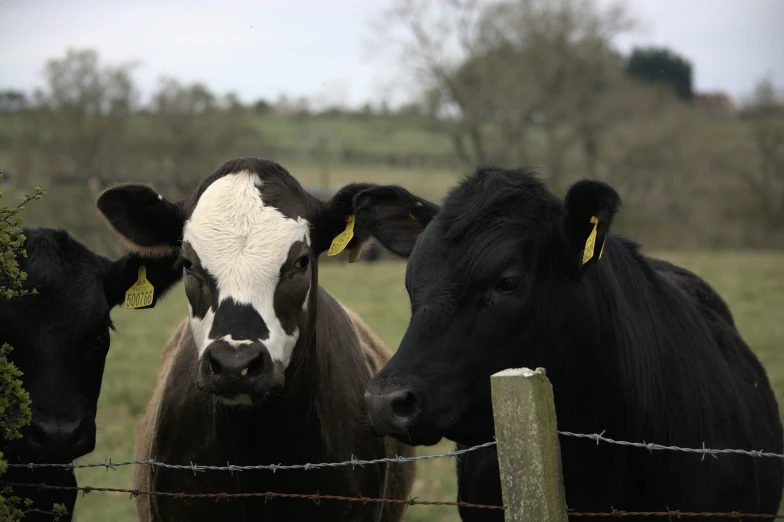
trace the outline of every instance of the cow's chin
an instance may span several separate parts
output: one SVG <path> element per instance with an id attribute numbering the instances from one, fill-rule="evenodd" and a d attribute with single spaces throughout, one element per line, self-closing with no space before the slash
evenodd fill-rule
<path id="1" fill-rule="evenodd" d="M 478 423 L 473 425 L 461 426 L 458 428 L 448 429 L 444 431 L 444 437 L 459 444 L 466 446 L 471 446 L 480 445 L 494 440 L 494 435 L 493 424 L 491 423 L 489 428 Z"/>
<path id="2" fill-rule="evenodd" d="M 414 441 L 424 441 L 415 445 L 433 445 L 443 438 L 465 446 L 471 446 L 483 444 L 494 440 L 494 424 L 491 412 L 485 413 L 468 407 L 450 415 L 430 417 L 429 422 L 420 422 L 412 425 L 408 432 Z"/>
<path id="3" fill-rule="evenodd" d="M 226 406 L 234 407 L 251 406 L 259 402 L 258 396 L 254 403 L 254 397 L 248 394 L 230 394 L 228 395 L 215 395 L 218 402 Z"/>
<path id="4" fill-rule="evenodd" d="M 401 442 L 410 446 L 433 446 L 442 440 L 442 435 L 435 433 L 421 433 L 416 430 L 412 430 L 409 434 L 403 435 L 390 434 L 389 436 Z"/>
<path id="5" fill-rule="evenodd" d="M 231 386 L 217 385 L 208 379 L 199 379 L 198 388 L 204 395 L 213 397 L 216 402 L 227 407 L 235 407 L 240 408 L 244 407 L 259 406 L 269 398 L 278 392 L 283 383 L 282 379 L 264 379 L 257 382 L 252 386 Z"/>
<path id="6" fill-rule="evenodd" d="M 431 422 L 423 418 L 418 420 L 408 428 L 405 434 L 375 434 L 381 436 L 385 435 L 411 446 L 432 446 L 439 443 L 443 439 L 447 439 L 458 444 L 469 446 L 478 445 L 493 441 L 494 433 L 492 416 L 487 417 L 476 415 L 468 415 L 460 418 L 457 423 L 447 423 Z"/>

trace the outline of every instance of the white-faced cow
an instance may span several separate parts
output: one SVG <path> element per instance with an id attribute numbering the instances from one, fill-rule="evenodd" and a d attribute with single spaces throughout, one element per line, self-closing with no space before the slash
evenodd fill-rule
<path id="1" fill-rule="evenodd" d="M 139 267 L 144 265 L 147 279 L 154 289 L 152 306 L 181 276 L 173 267 L 177 257 L 162 257 L 152 261 L 130 254 L 113 261 L 91 251 L 63 230 L 24 228 L 26 257 L 19 257 L 20 268 L 27 273 L 25 289 L 36 289 L 39 293 L 9 300 L 0 298 L 0 344 L 9 343 L 13 348 L 9 359 L 22 371 L 22 382 L 31 399 L 32 421 L 22 431 L 22 438 L 9 441 L 0 438 L 0 449 L 11 464 L 30 463 L 67 463 L 94 450 L 96 435 L 95 417 L 112 327 L 109 311 L 124 302 L 127 291 L 138 281 Z M 31 469 L 11 467 L 0 479 L 5 482 L 76 486 L 73 470 L 50 468 Z M 15 494 L 33 500 L 35 509 L 50 511 L 54 502 L 64 504 L 70 515 L 60 520 L 71 520 L 77 493 L 73 491 L 15 487 Z M 51 520 L 50 516 L 32 510 L 24 520 Z"/>
<path id="2" fill-rule="evenodd" d="M 608 232 L 621 201 L 616 191 L 604 182 L 584 180 L 572 185 L 564 199 L 554 196 L 532 171 L 482 167 L 451 190 L 441 207 L 423 201 L 398 186 L 369 188 L 354 197 L 356 222 L 394 253 L 408 258 L 405 280 L 411 303 L 411 320 L 398 350 L 384 369 L 371 380 L 366 395 L 372 429 L 416 445 L 431 445 L 445 437 L 467 446 L 492 440 L 494 433 L 490 394 L 490 375 L 509 367 L 545 368 L 553 386 L 559 430 L 592 434 L 602 432 L 616 440 L 641 441 L 684 447 L 738 448 L 782 453 L 782 427 L 776 400 L 764 368 L 736 330 L 728 306 L 706 282 L 687 270 L 643 255 L 633 241 Z M 777 513 L 784 483 L 784 462 L 731 454 L 716 458 L 671 451 L 658 452 L 560 437 L 567 504 L 571 510 L 592 512 L 617 510 Z M 502 502 L 495 451 L 467 454 L 457 465 L 461 500 L 494 504 Z M 461 512 L 465 520 L 503 520 L 503 515 L 468 509 Z"/>
<path id="3" fill-rule="evenodd" d="M 366 459 L 414 454 L 414 449 L 393 439 L 375 437 L 366 426 L 363 393 L 368 380 L 389 360 L 390 352 L 362 321 L 318 285 L 318 257 L 333 244 L 355 254 L 368 236 L 353 228 L 352 203 L 354 194 L 368 185 L 347 185 L 325 204 L 307 193 L 287 171 L 275 162 L 250 157 L 228 161 L 202 182 L 190 197 L 174 204 L 144 185 L 127 184 L 109 188 L 98 198 L 97 207 L 125 243 L 138 253 L 179 254 L 189 313 L 165 347 L 157 387 L 137 430 L 137 458 L 180 464 L 299 464 L 350 460 L 353 455 Z M 312 493 L 406 499 L 413 482 L 414 464 L 327 468 L 303 471 L 258 471 L 193 473 L 157 468 L 137 467 L 135 488 L 191 493 L 248 492 Z M 402 504 L 368 504 L 328 501 L 244 499 L 216 502 L 212 499 L 186 501 L 164 497 L 139 497 L 137 511 L 141 520 L 240 521 L 260 520 L 397 521 L 405 511 Z"/>

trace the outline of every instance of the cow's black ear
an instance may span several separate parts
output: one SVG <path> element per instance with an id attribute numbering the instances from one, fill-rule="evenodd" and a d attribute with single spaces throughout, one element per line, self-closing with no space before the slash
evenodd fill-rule
<path id="1" fill-rule="evenodd" d="M 130 253 L 110 263 L 105 287 L 106 295 L 110 308 L 118 305 L 128 308 L 138 309 L 153 308 L 156 304 L 182 277 L 182 270 L 177 266 L 178 254 L 171 254 L 149 258 Z"/>
<path id="2" fill-rule="evenodd" d="M 408 258 L 419 235 L 441 209 L 438 205 L 414 195 L 400 186 L 387 185 L 368 188 L 356 194 L 353 203 L 354 214 L 359 225 L 394 254 Z"/>
<path id="3" fill-rule="evenodd" d="M 113 186 L 104 191 L 97 200 L 96 204 L 99 211 L 106 221 L 108 225 L 131 251 L 143 256 L 165 256 L 177 251 L 177 246 L 182 234 L 184 219 L 181 203 L 172 203 L 146 185 L 126 183 Z"/>
<path id="4" fill-rule="evenodd" d="M 569 252 L 569 265 L 577 268 L 578 274 L 594 264 L 602 257 L 605 241 L 613 219 L 621 203 L 621 199 L 618 193 L 609 185 L 601 181 L 589 180 L 581 180 L 573 185 L 567 192 L 564 202 L 564 226 Z"/>
<path id="5" fill-rule="evenodd" d="M 318 220 L 312 235 L 312 245 L 315 252 L 319 254 L 326 251 L 328 255 L 337 255 L 346 250 L 350 253 L 350 261 L 356 261 L 359 257 L 363 243 L 370 237 L 369 232 L 359 225 L 353 211 L 353 199 L 356 194 L 375 185 L 364 183 L 351 183 L 342 188 L 327 202 L 321 207 Z"/>

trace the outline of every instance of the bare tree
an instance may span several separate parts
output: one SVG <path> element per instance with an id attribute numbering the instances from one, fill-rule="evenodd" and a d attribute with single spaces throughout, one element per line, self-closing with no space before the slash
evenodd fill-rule
<path id="1" fill-rule="evenodd" d="M 199 83 L 184 85 L 175 79 L 163 77 L 160 81 L 158 89 L 153 94 L 150 109 L 150 133 L 142 146 L 158 175 L 184 192 L 190 191 L 194 183 L 221 162 L 234 155 L 259 154 L 261 139 L 259 132 L 248 122 L 236 96 L 230 93 L 220 100 L 205 86 Z M 220 101 L 224 102 L 229 107 L 222 107 Z"/>
<path id="2" fill-rule="evenodd" d="M 23 111 L 23 123 L 14 149 L 17 154 L 39 153 L 41 148 L 46 149 L 48 169 L 57 169 L 56 174 L 69 174 L 85 180 L 100 177 L 117 171 L 119 167 L 116 155 L 111 152 L 124 140 L 129 116 L 136 108 L 139 96 L 131 75 L 136 64 L 102 65 L 97 51 L 69 49 L 64 57 L 47 61 L 45 68 L 46 86 L 34 93 L 33 108 Z M 29 158 L 17 158 L 17 162 L 30 166 L 32 162 Z"/>
<path id="3" fill-rule="evenodd" d="M 754 161 L 740 171 L 745 182 L 758 203 L 760 213 L 766 225 L 775 230 L 784 230 L 784 93 L 777 89 L 770 78 L 763 78 L 756 86 L 749 106 L 746 111 L 750 134 L 754 146 L 755 154 Z"/>
<path id="4" fill-rule="evenodd" d="M 564 162 L 576 146 L 583 154 L 587 172 L 598 177 L 603 134 L 628 112 L 616 106 L 616 90 L 629 88 L 622 76 L 622 58 L 609 46 L 612 38 L 633 26 L 624 9 L 615 5 L 603 10 L 590 0 L 510 0 L 483 4 L 472 0 L 448 0 L 424 2 L 401 0 L 384 14 L 375 32 L 382 40 L 396 43 L 400 51 L 400 61 L 422 88 L 424 101 L 435 127 L 449 136 L 456 154 L 465 165 L 491 162 L 510 163 L 530 161 L 534 152 L 545 150 L 541 158 L 552 181 L 557 184 L 563 176 Z"/>

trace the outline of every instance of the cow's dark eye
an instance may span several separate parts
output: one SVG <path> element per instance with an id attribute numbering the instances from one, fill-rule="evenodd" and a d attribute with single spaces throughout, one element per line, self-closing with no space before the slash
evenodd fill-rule
<path id="1" fill-rule="evenodd" d="M 182 262 L 182 266 L 184 271 L 186 275 L 190 276 L 193 275 L 193 267 L 191 262 L 187 260 L 183 260 Z"/>
<path id="2" fill-rule="evenodd" d="M 522 287 L 522 279 L 518 278 L 508 277 L 498 280 L 495 286 L 495 291 L 499 293 L 509 294 L 517 291 Z"/>
<path id="3" fill-rule="evenodd" d="M 109 339 L 110 333 L 110 329 L 108 325 L 103 329 L 103 331 L 97 335 L 97 340 L 102 343 Z"/>
<path id="4" fill-rule="evenodd" d="M 306 269 L 309 263 L 309 256 L 301 256 L 294 264 L 294 269 L 298 270 L 302 270 Z"/>
<path id="5" fill-rule="evenodd" d="M 108 347 L 110 343 L 110 330 L 115 329 L 110 319 L 108 319 L 95 330 L 92 341 L 87 344 L 92 347 L 90 354 L 95 350 L 98 350 L 103 353 Z"/>

